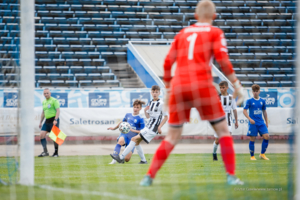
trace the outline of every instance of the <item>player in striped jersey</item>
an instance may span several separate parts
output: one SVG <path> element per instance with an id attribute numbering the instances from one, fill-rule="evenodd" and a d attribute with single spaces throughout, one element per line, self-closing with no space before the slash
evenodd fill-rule
<path id="1" fill-rule="evenodd" d="M 163 112 L 163 107 L 164 103 L 160 98 L 159 100 L 160 91 L 160 87 L 156 85 L 154 85 L 151 89 L 151 94 L 153 98 L 144 110 L 145 114 L 145 116 L 149 119 L 150 117 L 150 119 L 144 129 L 142 129 L 138 135 L 132 138 L 128 146 L 127 146 L 120 157 L 117 153 L 117 155 L 110 154 L 113 159 L 120 163 L 124 163 L 124 158 L 125 160 L 126 155 L 130 153 L 134 147 L 139 145 L 142 140 L 143 140 L 148 144 L 157 134 L 161 134 L 162 133 L 161 129 L 163 125 L 167 122 L 168 118 L 167 112 Z"/>
<path id="2" fill-rule="evenodd" d="M 232 109 L 234 114 L 235 120 L 235 127 L 237 130 L 238 126 L 237 112 L 236 107 L 237 109 L 236 103 L 232 96 L 233 95 L 228 94 L 227 89 L 228 91 L 228 83 L 225 81 L 223 81 L 219 83 L 220 91 L 221 91 L 220 98 L 221 103 L 225 112 L 226 119 L 228 127 L 230 134 L 232 134 L 232 119 L 231 115 L 232 115 L 231 111 Z M 213 144 L 213 161 L 217 161 L 217 151 L 219 143 L 219 138 L 217 134 L 216 133 L 214 134 L 215 140 Z"/>

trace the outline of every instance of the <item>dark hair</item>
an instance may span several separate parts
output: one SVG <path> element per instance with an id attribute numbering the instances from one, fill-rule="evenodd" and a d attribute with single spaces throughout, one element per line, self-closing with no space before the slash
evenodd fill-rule
<path id="1" fill-rule="evenodd" d="M 260 90 L 260 86 L 256 84 L 255 84 L 253 85 L 252 86 L 252 91 L 259 91 Z"/>
<path id="2" fill-rule="evenodd" d="M 133 102 L 133 106 L 138 105 L 140 105 L 142 107 L 143 104 L 144 106 L 145 102 L 138 99 L 137 99 Z"/>
<path id="3" fill-rule="evenodd" d="M 157 90 L 160 91 L 160 87 L 157 85 L 153 85 L 151 89 L 153 91 Z"/>
<path id="4" fill-rule="evenodd" d="M 228 82 L 226 81 L 221 81 L 219 84 L 219 86 L 224 86 L 228 87 Z"/>

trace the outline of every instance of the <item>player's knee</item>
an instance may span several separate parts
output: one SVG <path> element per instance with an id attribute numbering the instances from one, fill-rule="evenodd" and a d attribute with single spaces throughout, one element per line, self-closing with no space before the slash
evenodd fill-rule
<path id="1" fill-rule="evenodd" d="M 124 158 L 125 162 L 129 162 L 130 160 L 130 158 L 125 158 L 125 160 Z"/>
<path id="2" fill-rule="evenodd" d="M 269 140 L 269 136 L 270 135 L 266 134 L 262 137 L 266 140 Z"/>
<path id="3" fill-rule="evenodd" d="M 215 142 L 216 145 L 219 145 L 219 139 L 216 139 Z"/>
<path id="4" fill-rule="evenodd" d="M 118 144 L 122 146 L 126 143 L 124 141 L 120 141 L 119 139 Z"/>

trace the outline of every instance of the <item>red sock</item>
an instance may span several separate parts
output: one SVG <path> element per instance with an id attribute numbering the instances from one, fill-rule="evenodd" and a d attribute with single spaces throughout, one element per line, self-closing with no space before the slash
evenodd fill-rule
<path id="1" fill-rule="evenodd" d="M 233 140 L 231 136 L 223 136 L 225 137 L 221 137 L 219 141 L 221 148 L 221 152 L 222 156 L 226 171 L 228 174 L 233 175 L 235 174 L 235 154 L 233 146 Z"/>
<path id="2" fill-rule="evenodd" d="M 154 156 L 149 169 L 147 173 L 148 176 L 149 174 L 151 178 L 155 178 L 155 176 L 157 172 L 161 167 L 164 163 L 173 149 L 174 147 L 174 145 L 165 140 L 163 140 L 160 145 L 156 151 L 156 152 Z"/>

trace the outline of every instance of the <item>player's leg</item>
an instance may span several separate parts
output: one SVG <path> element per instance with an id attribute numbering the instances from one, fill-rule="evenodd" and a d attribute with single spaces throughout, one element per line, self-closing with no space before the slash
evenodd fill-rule
<path id="1" fill-rule="evenodd" d="M 258 131 L 263 138 L 261 153 L 259 157 L 262 159 L 267 160 L 268 160 L 270 159 L 266 157 L 265 154 L 266 151 L 268 146 L 269 141 L 269 137 L 268 130 L 265 124 L 262 124 L 264 125 L 261 125 L 258 127 Z"/>
<path id="2" fill-rule="evenodd" d="M 127 154 L 125 158 L 124 157 L 125 162 L 129 162 L 133 153 L 134 152 L 129 152 L 131 153 Z"/>
<path id="3" fill-rule="evenodd" d="M 221 153 L 225 167 L 228 176 L 227 177 L 227 183 L 231 185 L 241 185 L 244 183 L 238 179 L 235 175 L 235 154 L 233 146 L 233 140 L 228 129 L 226 119 L 222 118 L 218 120 L 210 121 L 210 122 L 220 139 L 219 140 L 221 148 Z"/>
<path id="4" fill-rule="evenodd" d="M 258 132 L 257 128 L 255 124 L 250 124 L 249 127 L 247 134 L 247 136 L 251 137 L 250 138 L 249 145 L 250 158 L 250 160 L 256 160 L 255 155 L 254 157 L 255 149 L 255 140 Z"/>
<path id="5" fill-rule="evenodd" d="M 152 180 L 155 178 L 156 174 L 161 167 L 167 159 L 169 155 L 173 149 L 180 139 L 182 133 L 183 127 L 182 125 L 177 127 L 173 126 L 169 126 L 168 133 L 164 140 L 161 142 L 154 155 L 151 163 L 147 173 L 146 175 L 140 183 L 141 186 L 149 186 L 152 184 Z"/>
<path id="6" fill-rule="evenodd" d="M 141 159 L 142 160 L 138 163 L 141 164 L 148 164 L 146 159 L 142 148 L 140 144 L 139 143 L 141 142 L 137 143 L 135 147 L 136 147 L 137 152 Z"/>
<path id="7" fill-rule="evenodd" d="M 50 156 L 49 155 L 47 148 L 47 145 L 46 136 L 48 132 L 42 129 L 46 129 L 44 126 L 46 125 L 44 124 L 40 133 L 40 139 L 43 149 L 43 151 L 38 157 Z"/>
<path id="8" fill-rule="evenodd" d="M 122 134 L 118 137 L 117 142 L 117 143 L 114 149 L 113 155 L 115 156 L 120 154 L 121 147 L 125 145 L 125 138 L 126 136 Z M 117 161 L 113 159 L 111 163 L 108 164 L 115 164 L 116 162 Z"/>
<path id="9" fill-rule="evenodd" d="M 217 157 L 217 151 L 219 144 L 219 139 L 216 133 L 214 135 L 215 139 L 213 145 L 213 161 L 217 161 L 218 160 Z"/>
<path id="10" fill-rule="evenodd" d="M 133 137 L 130 142 L 127 146 L 123 152 L 120 156 L 118 155 L 114 155 L 110 154 L 114 160 L 115 159 L 117 162 L 121 163 L 124 163 L 124 160 L 127 155 L 133 150 L 135 146 L 137 141 L 141 141 L 143 139 L 138 135 L 134 137 Z"/>

